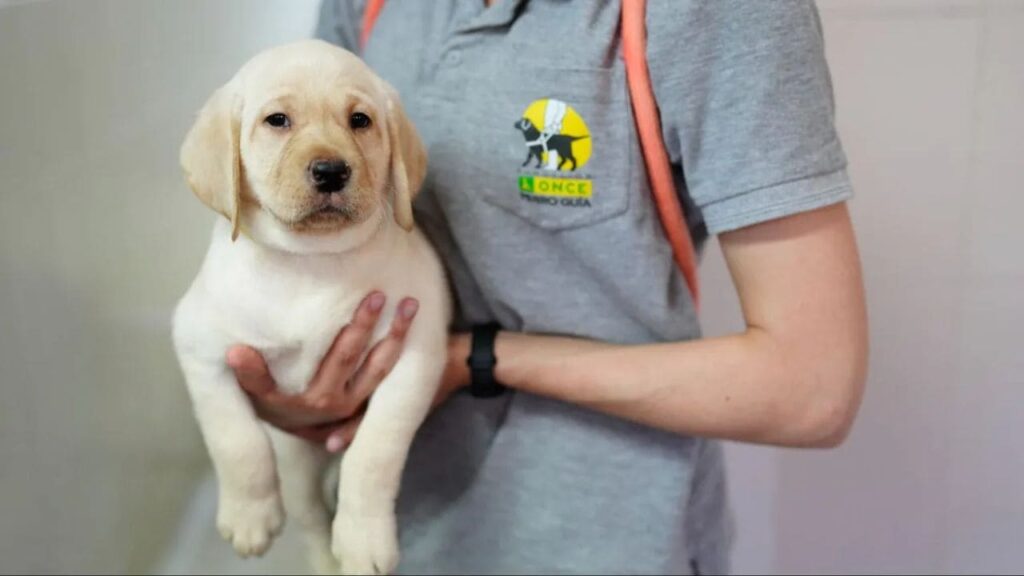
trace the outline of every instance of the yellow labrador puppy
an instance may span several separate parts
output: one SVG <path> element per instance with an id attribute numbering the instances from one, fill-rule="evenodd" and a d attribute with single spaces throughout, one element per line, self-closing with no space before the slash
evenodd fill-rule
<path id="1" fill-rule="evenodd" d="M 431 406 L 444 367 L 450 306 L 442 267 L 432 249 L 414 225 L 410 202 L 424 179 L 426 154 L 393 89 L 350 52 L 320 41 L 306 41 L 270 49 L 253 58 L 206 102 L 181 149 L 181 162 L 191 188 L 206 205 L 220 213 L 202 269 L 174 312 L 174 342 L 201 430 L 219 479 L 218 529 L 242 556 L 263 554 L 283 525 L 284 515 L 278 479 L 279 470 L 285 507 L 306 534 L 317 571 L 342 571 L 346 573 L 386 573 L 396 569 L 398 552 L 394 506 L 409 445 Z M 263 426 L 224 361 L 228 347 L 242 342 L 262 352 L 279 387 L 296 394 L 305 388 L 342 325 L 351 319 L 360 301 L 372 290 L 383 291 L 392 303 L 407 295 L 419 299 L 421 310 L 409 333 L 400 360 L 373 395 L 356 438 L 341 460 L 337 513 L 331 526 L 318 483 L 328 458 L 322 448 Z M 373 341 L 384 337 L 395 310 L 384 311 Z"/>

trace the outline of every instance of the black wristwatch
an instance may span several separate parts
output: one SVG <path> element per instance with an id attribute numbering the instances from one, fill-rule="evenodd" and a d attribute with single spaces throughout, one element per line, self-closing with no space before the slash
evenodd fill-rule
<path id="1" fill-rule="evenodd" d="M 497 382 L 494 372 L 494 368 L 497 362 L 494 350 L 494 341 L 500 326 L 495 323 L 477 325 L 472 328 L 471 351 L 467 361 L 471 374 L 469 390 L 471 395 L 478 398 L 493 398 L 501 395 L 506 391 L 506 387 Z"/>

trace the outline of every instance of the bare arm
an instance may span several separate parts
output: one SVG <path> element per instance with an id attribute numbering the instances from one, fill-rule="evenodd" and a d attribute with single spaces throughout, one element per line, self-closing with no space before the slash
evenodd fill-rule
<path id="1" fill-rule="evenodd" d="M 740 298 L 747 328 L 744 332 L 723 337 L 688 342 L 627 346 L 618 346 L 570 338 L 500 333 L 496 342 L 497 378 L 512 388 L 567 401 L 647 425 L 679 433 L 785 446 L 832 447 L 844 440 L 860 404 L 867 366 L 867 323 L 859 260 L 854 235 L 845 205 L 838 205 L 765 223 L 721 235 L 723 251 Z M 463 358 L 467 344 L 464 337 L 452 353 Z"/>
<path id="2" fill-rule="evenodd" d="M 570 338 L 501 332 L 496 342 L 497 378 L 511 388 L 586 406 L 599 411 L 677 433 L 783 446 L 832 447 L 844 440 L 860 404 L 867 368 L 867 323 L 860 268 L 855 239 L 845 205 L 836 206 L 768 222 L 721 235 L 722 247 L 740 298 L 747 327 L 744 332 L 723 337 L 686 342 L 623 346 Z M 231 363 L 244 387 L 265 407 L 261 413 L 282 428 L 304 412 L 272 394 L 273 384 L 261 360 L 236 354 Z M 468 383 L 468 335 L 458 334 L 450 339 L 448 367 L 437 402 Z M 394 328 L 389 343 L 372 356 L 380 367 L 368 373 L 386 373 L 400 352 L 402 337 L 412 316 Z M 319 405 L 304 396 L 305 412 L 326 423 L 352 417 L 352 411 Z M 355 433 L 359 418 L 353 418 L 340 427 L 332 423 L 304 436 L 322 441 L 329 435 L 339 434 L 336 447 Z M 348 357 L 366 343 L 347 344 L 341 336 L 329 356 Z M 371 330 L 377 316 L 366 312 L 353 325 L 355 335 Z M 345 391 L 347 376 L 325 378 L 327 388 Z M 374 379 L 357 398 L 360 403 L 380 379 Z"/>

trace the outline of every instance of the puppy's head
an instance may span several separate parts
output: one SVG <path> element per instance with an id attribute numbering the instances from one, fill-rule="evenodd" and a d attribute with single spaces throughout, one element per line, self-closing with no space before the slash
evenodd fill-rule
<path id="1" fill-rule="evenodd" d="M 411 202 L 425 177 L 426 153 L 394 90 L 351 53 L 322 41 L 306 41 L 270 49 L 254 57 L 225 85 L 214 93 L 200 112 L 181 149 L 181 163 L 190 187 L 203 202 L 232 221 L 232 239 L 243 229 L 258 241 L 297 244 L 308 238 L 341 238 L 389 217 L 407 231 L 413 228 Z"/>

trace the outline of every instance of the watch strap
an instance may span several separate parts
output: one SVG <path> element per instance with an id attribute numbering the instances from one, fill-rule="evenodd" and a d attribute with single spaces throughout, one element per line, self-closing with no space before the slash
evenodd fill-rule
<path id="1" fill-rule="evenodd" d="M 471 352 L 467 360 L 471 375 L 469 391 L 472 396 L 480 398 L 491 398 L 501 396 L 507 389 L 496 380 L 494 370 L 497 363 L 494 348 L 495 339 L 500 326 L 494 323 L 473 326 L 471 341 Z"/>

